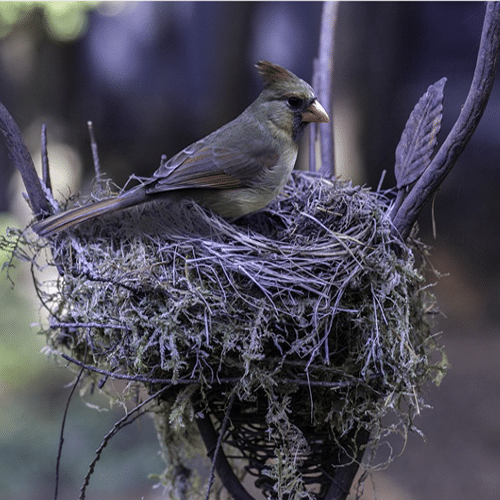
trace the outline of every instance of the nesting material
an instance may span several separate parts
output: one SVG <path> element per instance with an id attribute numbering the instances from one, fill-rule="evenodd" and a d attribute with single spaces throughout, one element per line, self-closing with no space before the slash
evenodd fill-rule
<path id="1" fill-rule="evenodd" d="M 173 428 L 184 434 L 190 427 L 189 397 L 197 390 L 208 414 L 221 422 L 230 396 L 235 394 L 237 413 L 225 440 L 240 449 L 251 472 L 269 478 L 269 489 L 279 487 L 292 498 L 307 498 L 308 475 L 321 455 L 313 444 L 314 432 L 325 446 L 339 445 L 348 450 L 346 443 L 360 429 L 370 430 L 372 449 L 388 432 L 407 432 L 422 405 L 421 390 L 425 382 L 439 378 L 443 370 L 433 354 L 439 350 L 430 332 L 428 315 L 435 310 L 420 269 L 422 260 L 418 247 L 400 242 L 391 231 L 388 200 L 381 194 L 337 180 L 327 180 L 307 173 L 295 173 L 279 199 L 263 211 L 230 223 L 188 202 L 175 207 L 158 203 L 124 211 L 90 222 L 57 237 L 52 248 L 53 260 L 64 272 L 53 289 L 40 280 L 36 286 L 45 305 L 50 309 L 53 326 L 46 330 L 49 345 L 102 370 L 155 379 L 169 379 L 177 384 L 164 402 L 161 435 L 171 435 Z M 163 444 L 171 472 L 181 459 L 174 439 Z M 260 456 L 244 443 L 253 442 L 247 431 L 251 422 L 264 451 Z M 48 243 L 38 239 L 35 259 Z M 142 382 L 150 390 L 159 386 Z"/>

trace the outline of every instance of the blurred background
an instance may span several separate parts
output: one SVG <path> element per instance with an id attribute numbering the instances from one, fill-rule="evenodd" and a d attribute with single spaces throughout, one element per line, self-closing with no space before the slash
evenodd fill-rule
<path id="1" fill-rule="evenodd" d="M 159 165 L 161 154 L 171 155 L 237 116 L 260 92 L 261 84 L 253 66 L 260 58 L 281 64 L 310 82 L 317 49 L 322 6 L 321 2 L 0 2 L 0 99 L 17 122 L 35 161 L 39 163 L 41 124 L 47 124 L 50 162 L 55 193 L 87 192 L 94 177 L 86 121 L 93 121 L 103 171 L 121 187 L 132 173 L 149 176 Z M 415 422 L 427 439 L 412 434 L 401 457 L 373 477 L 378 498 L 389 500 L 470 499 L 497 500 L 500 496 L 500 247 L 498 228 L 500 224 L 500 85 L 497 81 L 482 121 L 456 166 L 435 196 L 436 239 L 431 232 L 431 206 L 420 217 L 421 238 L 432 247 L 432 263 L 444 275 L 435 288 L 442 313 L 435 331 L 440 332 L 452 367 L 439 388 L 429 386 L 426 398 L 432 409 L 424 409 Z M 451 128 L 466 97 L 474 69 L 484 13 L 484 3 L 355 2 L 340 4 L 334 66 L 336 153 L 340 177 L 377 188 L 383 171 L 387 172 L 382 188 L 393 187 L 394 151 L 411 110 L 429 85 L 447 76 L 441 142 Z M 18 262 L 12 274 L 14 288 L 4 272 L 0 275 L 0 495 L 3 500 L 53 497 L 56 459 L 61 422 L 73 375 L 40 352 L 45 340 L 36 334 L 40 316 L 26 267 Z M 87 491 L 87 499 L 161 499 L 163 493 L 147 475 L 163 471 L 152 421 L 146 418 L 122 431 L 105 450 Z M 104 435 L 123 414 L 121 407 L 97 412 L 92 406 L 108 407 L 107 401 L 97 395 L 73 398 L 66 426 L 58 499 L 76 499 L 86 471 Z M 3 235 L 7 226 L 24 227 L 30 219 L 20 183 L 7 158 L 0 139 L 0 230 Z M 371 490 L 362 498 L 372 498 Z"/>

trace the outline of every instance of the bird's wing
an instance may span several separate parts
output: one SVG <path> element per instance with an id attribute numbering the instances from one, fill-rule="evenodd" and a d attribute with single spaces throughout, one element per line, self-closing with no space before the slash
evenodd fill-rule
<path id="1" fill-rule="evenodd" d="M 239 150 L 209 145 L 203 140 L 197 142 L 186 148 L 173 157 L 154 173 L 154 179 L 147 190 L 149 194 L 180 189 L 204 188 L 225 189 L 234 189 L 252 186 L 254 181 L 259 178 L 263 171 L 276 165 L 278 161 L 278 154 L 265 147 L 258 148 L 250 153 Z"/>

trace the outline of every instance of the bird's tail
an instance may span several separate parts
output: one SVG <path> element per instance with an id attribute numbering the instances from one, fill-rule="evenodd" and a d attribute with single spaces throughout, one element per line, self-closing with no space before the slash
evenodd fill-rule
<path id="1" fill-rule="evenodd" d="M 34 224 L 31 228 L 40 236 L 47 237 L 104 214 L 113 212 L 127 208 L 146 201 L 149 197 L 141 186 L 119 196 L 102 200 L 98 202 L 79 207 L 60 213 L 51 216 Z"/>

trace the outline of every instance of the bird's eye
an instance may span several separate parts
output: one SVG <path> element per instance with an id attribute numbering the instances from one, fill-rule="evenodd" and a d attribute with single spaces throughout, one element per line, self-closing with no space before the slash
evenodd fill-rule
<path id="1" fill-rule="evenodd" d="M 304 101 L 300 98 L 295 96 L 290 96 L 292 97 L 288 97 L 287 102 L 290 107 L 294 109 L 296 109 L 300 108 L 303 102 Z"/>

